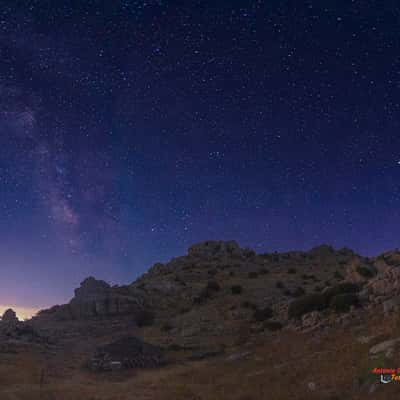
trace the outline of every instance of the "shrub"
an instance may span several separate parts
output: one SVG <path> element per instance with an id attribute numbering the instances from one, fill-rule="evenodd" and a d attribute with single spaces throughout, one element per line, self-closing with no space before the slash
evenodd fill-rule
<path id="1" fill-rule="evenodd" d="M 219 291 L 220 289 L 219 283 L 213 280 L 209 280 L 211 281 L 208 281 L 207 286 L 201 290 L 198 296 L 193 299 L 195 300 L 193 300 L 195 304 L 204 304 L 208 299 L 212 297 L 213 292 Z"/>
<path id="2" fill-rule="evenodd" d="M 330 307 L 334 309 L 337 312 L 345 312 L 349 311 L 350 307 L 353 305 L 358 305 L 359 303 L 359 298 L 357 294 L 351 293 L 347 293 L 343 294 L 340 294 L 333 297 L 330 302 Z"/>
<path id="3" fill-rule="evenodd" d="M 135 316 L 135 321 L 137 326 L 140 327 L 149 326 L 153 324 L 155 316 L 154 312 L 144 309 L 138 312 Z"/>
<path id="4" fill-rule="evenodd" d="M 334 274 L 334 278 L 338 280 L 343 280 L 344 278 L 342 274 L 338 271 L 335 271 Z"/>
<path id="5" fill-rule="evenodd" d="M 276 284 L 276 288 L 282 289 L 286 287 L 285 286 L 282 281 L 277 281 Z"/>
<path id="6" fill-rule="evenodd" d="M 305 292 L 304 288 L 300 287 L 298 287 L 290 294 L 294 297 L 299 297 L 303 296 L 306 292 Z"/>
<path id="7" fill-rule="evenodd" d="M 288 274 L 296 274 L 297 272 L 298 271 L 294 268 L 289 268 L 287 271 Z"/>
<path id="8" fill-rule="evenodd" d="M 358 285 L 353 283 L 345 282 L 347 283 L 341 283 L 329 288 L 323 292 L 323 294 L 327 301 L 328 305 L 331 299 L 332 298 L 337 295 L 349 293 L 355 293 L 359 292 L 360 289 Z"/>
<path id="9" fill-rule="evenodd" d="M 356 293 L 359 291 L 359 286 L 352 283 L 341 283 L 324 291 L 323 293 L 316 293 L 304 296 L 297 300 L 295 300 L 289 304 L 289 318 L 299 318 L 304 314 L 313 311 L 321 311 L 330 306 L 338 311 L 344 310 L 347 311 L 350 307 L 350 305 L 358 303 L 358 297 Z M 332 300 L 337 297 L 339 299 Z"/>
<path id="10" fill-rule="evenodd" d="M 253 271 L 248 273 L 248 278 L 253 279 L 257 278 L 258 277 L 258 273 Z"/>
<path id="11" fill-rule="evenodd" d="M 169 322 L 165 322 L 161 327 L 161 330 L 165 332 L 168 332 L 173 329 L 173 327 Z"/>
<path id="12" fill-rule="evenodd" d="M 280 322 L 276 321 L 265 321 L 263 325 L 263 328 L 273 332 L 282 329 L 283 325 Z"/>
<path id="13" fill-rule="evenodd" d="M 254 311 L 253 317 L 257 322 L 261 322 L 266 320 L 272 317 L 273 316 L 273 312 L 271 308 L 269 307 L 265 307 L 262 309 L 258 309 Z"/>
<path id="14" fill-rule="evenodd" d="M 250 303 L 252 302 L 246 300 L 241 303 L 241 307 L 243 308 L 247 308 L 256 309 L 257 307 L 254 303 Z"/>
<path id="15" fill-rule="evenodd" d="M 231 288 L 231 293 L 235 295 L 241 294 L 243 290 L 242 286 L 240 285 L 232 285 Z"/>
<path id="16" fill-rule="evenodd" d="M 206 303 L 206 302 L 211 296 L 212 291 L 207 289 L 208 288 L 204 288 L 198 293 L 200 294 L 193 299 L 194 304 L 196 304 L 200 305 Z"/>
<path id="17" fill-rule="evenodd" d="M 356 271 L 357 273 L 363 277 L 368 279 L 374 277 L 377 273 L 377 271 L 375 267 L 371 266 L 357 266 Z"/>
<path id="18" fill-rule="evenodd" d="M 177 275 L 174 279 L 174 281 L 182 285 L 182 286 L 186 286 L 186 283 L 178 276 Z"/>
<path id="19" fill-rule="evenodd" d="M 289 305 L 288 314 L 290 318 L 299 318 L 303 315 L 309 312 L 316 311 L 320 311 L 327 307 L 325 295 L 314 293 L 316 294 L 310 294 L 293 301 Z"/>
<path id="20" fill-rule="evenodd" d="M 213 280 L 209 280 L 211 281 L 208 281 L 206 288 L 209 291 L 218 291 L 220 290 L 220 286 L 217 281 Z"/>
<path id="21" fill-rule="evenodd" d="M 245 248 L 247 249 L 244 249 L 242 253 L 244 257 L 248 259 L 250 258 L 254 258 L 256 255 L 255 251 L 254 251 L 251 249 Z"/>

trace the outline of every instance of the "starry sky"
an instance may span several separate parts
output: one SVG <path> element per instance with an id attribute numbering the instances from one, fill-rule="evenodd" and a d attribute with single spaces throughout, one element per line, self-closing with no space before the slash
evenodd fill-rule
<path id="1" fill-rule="evenodd" d="M 373 255 L 398 246 L 399 229 L 400 127 L 400 6 L 397 0 L 294 1 L 119 1 L 2 1 L 0 14 L 0 304 L 37 308 L 67 301 L 81 280 L 90 274 L 113 283 L 129 283 L 153 264 L 185 253 L 189 244 L 208 239 L 233 239 L 260 252 L 308 248 L 322 243 L 350 247 L 364 255 Z"/>

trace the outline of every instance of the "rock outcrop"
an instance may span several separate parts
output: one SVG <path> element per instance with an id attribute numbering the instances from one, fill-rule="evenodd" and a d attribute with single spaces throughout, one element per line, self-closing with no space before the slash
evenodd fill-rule
<path id="1" fill-rule="evenodd" d="M 244 252 L 235 241 L 205 241 L 200 243 L 193 245 L 188 249 L 188 255 L 194 257 L 204 259 L 208 259 L 214 257 L 241 257 Z"/>
<path id="2" fill-rule="evenodd" d="M 82 282 L 79 288 L 75 289 L 75 295 L 67 305 L 55 306 L 49 309 L 39 312 L 38 318 L 52 318 L 62 320 L 97 318 L 127 315 L 133 315 L 144 306 L 143 298 L 137 293 L 127 287 L 119 286 L 112 287 L 106 282 L 90 277 Z"/>
<path id="3" fill-rule="evenodd" d="M 19 322 L 19 321 L 16 314 L 14 310 L 10 309 L 9 309 L 5 311 L 1 319 L 1 322 L 4 324 L 15 324 Z"/>

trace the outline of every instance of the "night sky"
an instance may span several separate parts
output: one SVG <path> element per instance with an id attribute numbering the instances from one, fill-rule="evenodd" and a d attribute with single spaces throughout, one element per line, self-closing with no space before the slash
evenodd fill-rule
<path id="1" fill-rule="evenodd" d="M 28 1 L 2 0 L 0 12 L 0 304 L 38 308 L 67 301 L 81 280 L 90 274 L 113 283 L 129 283 L 156 262 L 184 254 L 189 245 L 205 239 L 233 239 L 260 252 L 309 248 L 322 243 L 349 247 L 368 256 L 399 246 L 400 211 L 400 6 L 397 0 L 296 1 Z"/>

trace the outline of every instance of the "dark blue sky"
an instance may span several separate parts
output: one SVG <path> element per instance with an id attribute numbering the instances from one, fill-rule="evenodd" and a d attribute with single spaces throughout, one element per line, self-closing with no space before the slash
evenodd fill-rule
<path id="1" fill-rule="evenodd" d="M 67 300 L 75 286 L 88 274 L 114 282 L 130 282 L 153 263 L 183 254 L 191 243 L 206 239 L 232 239 L 259 252 L 308 248 L 321 243 L 350 247 L 365 255 L 375 254 L 398 246 L 399 227 L 400 123 L 400 7 L 397 1 L 190 1 L 86 1 L 3 1 L 0 11 L 0 271 L 0 304 L 39 307 Z"/>

